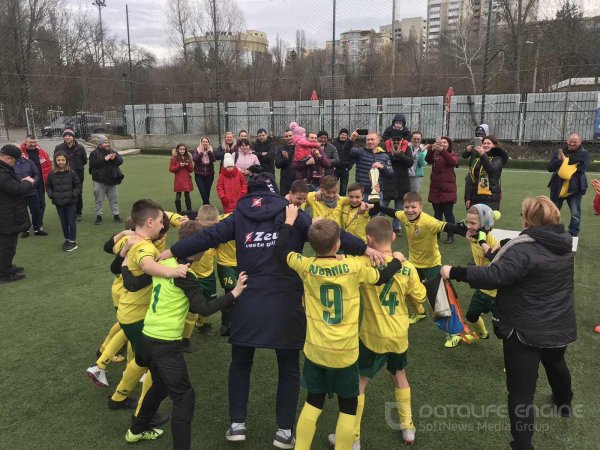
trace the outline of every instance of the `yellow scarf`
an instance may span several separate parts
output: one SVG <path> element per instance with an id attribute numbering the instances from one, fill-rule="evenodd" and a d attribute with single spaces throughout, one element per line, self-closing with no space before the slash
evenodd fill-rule
<path id="1" fill-rule="evenodd" d="M 482 164 L 479 169 L 479 174 L 476 174 L 476 169 L 479 162 L 481 158 L 476 158 L 474 162 L 470 169 L 470 175 L 473 183 L 477 183 L 477 195 L 492 195 L 489 181 L 489 177 Z M 494 159 L 491 156 L 490 161 Z"/>

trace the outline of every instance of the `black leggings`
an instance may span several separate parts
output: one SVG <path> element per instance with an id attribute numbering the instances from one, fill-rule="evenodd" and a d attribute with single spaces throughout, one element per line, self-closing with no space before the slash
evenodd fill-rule
<path id="1" fill-rule="evenodd" d="M 195 174 L 195 180 L 201 195 L 204 206 L 210 204 L 210 197 L 211 189 L 214 179 L 214 175 L 205 176 L 203 175 Z"/>
<path id="2" fill-rule="evenodd" d="M 183 192 L 184 195 L 186 207 L 187 210 L 191 210 L 192 209 L 191 204 L 190 192 Z M 181 200 L 181 192 L 177 192 L 176 195 L 176 200 L 174 200 L 180 204 Z"/>
<path id="3" fill-rule="evenodd" d="M 357 397 L 347 398 L 343 398 L 338 396 L 339 409 L 341 413 L 352 415 L 356 415 L 358 401 Z M 306 402 L 312 406 L 321 410 L 323 409 L 325 401 L 326 394 L 322 393 L 310 393 L 310 391 L 307 395 Z"/>
<path id="4" fill-rule="evenodd" d="M 443 220 L 443 217 L 445 217 L 445 221 L 449 223 L 455 223 L 455 217 L 453 211 L 453 203 L 442 203 L 438 204 L 432 204 L 434 211 L 434 217 L 439 220 Z M 451 233 L 448 233 L 448 237 L 452 235 Z"/>

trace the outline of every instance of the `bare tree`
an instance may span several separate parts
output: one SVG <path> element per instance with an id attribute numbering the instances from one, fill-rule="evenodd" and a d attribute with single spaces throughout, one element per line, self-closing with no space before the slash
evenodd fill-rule
<path id="1" fill-rule="evenodd" d="M 538 0 L 497 0 L 500 20 L 506 23 L 506 32 L 509 45 L 511 49 L 510 55 L 512 60 L 513 78 L 513 88 L 515 92 L 521 93 L 521 63 L 523 46 L 526 40 L 527 28 L 527 24 L 535 20 L 537 12 Z"/>
<path id="2" fill-rule="evenodd" d="M 169 34 L 169 41 L 177 48 L 179 55 L 183 57 L 184 63 L 188 63 L 189 59 L 188 50 L 186 44 L 186 39 L 193 35 L 193 29 L 192 10 L 188 0 L 169 0 L 167 15 L 167 21 L 168 27 L 171 32 Z"/>
<path id="3" fill-rule="evenodd" d="M 468 23 L 467 23 L 450 33 L 442 35 L 443 45 L 440 46 L 440 51 L 445 54 L 452 57 L 462 66 L 467 70 L 471 85 L 471 93 L 475 95 L 478 91 L 475 72 L 474 69 L 475 65 L 479 65 L 483 57 L 485 42 L 473 29 Z"/>

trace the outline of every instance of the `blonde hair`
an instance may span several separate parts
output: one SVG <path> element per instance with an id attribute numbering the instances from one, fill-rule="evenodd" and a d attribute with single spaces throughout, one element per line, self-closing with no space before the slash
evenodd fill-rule
<path id="1" fill-rule="evenodd" d="M 196 219 L 196 221 L 200 223 L 206 227 L 210 226 L 218 222 L 219 213 L 216 207 L 209 205 L 204 205 L 199 208 Z"/>
<path id="2" fill-rule="evenodd" d="M 532 227 L 553 224 L 559 224 L 561 220 L 561 216 L 560 211 L 552 201 L 546 196 L 540 195 L 542 196 L 528 197 L 523 200 L 521 211 L 522 218 Z"/>
<path id="3" fill-rule="evenodd" d="M 372 218 L 366 225 L 365 229 L 366 235 L 372 238 L 376 243 L 381 244 L 390 244 L 393 240 L 393 231 L 392 226 L 389 220 L 381 216 L 377 216 Z"/>
<path id="4" fill-rule="evenodd" d="M 308 239 L 310 244 L 318 256 L 326 254 L 332 250 L 339 240 L 340 234 L 340 229 L 337 223 L 329 219 L 321 219 L 312 223 L 308 232 Z"/>

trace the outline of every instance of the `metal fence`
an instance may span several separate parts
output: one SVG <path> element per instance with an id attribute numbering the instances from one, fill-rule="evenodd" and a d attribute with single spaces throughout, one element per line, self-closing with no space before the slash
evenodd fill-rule
<path id="1" fill-rule="evenodd" d="M 129 134 L 218 134 L 227 130 L 238 131 L 244 129 L 254 135 L 259 128 L 265 128 L 272 136 L 281 136 L 290 123 L 295 121 L 310 131 L 326 130 L 335 133 L 342 128 L 365 128 L 382 132 L 391 122 L 395 114 L 401 112 L 405 115 L 410 130 L 420 130 L 426 139 L 446 134 L 454 139 L 465 140 L 473 136 L 474 127 L 479 123 L 482 104 L 482 96 L 452 96 L 448 110 L 443 97 L 417 97 L 349 99 L 335 100 L 333 109 L 331 100 L 254 102 L 225 102 L 220 104 L 220 131 L 218 127 L 217 103 L 155 104 L 125 106 L 125 127 Z M 518 94 L 487 95 L 485 121 L 490 126 L 490 132 L 502 140 L 517 142 L 546 141 L 562 141 L 573 132 L 579 132 L 584 140 L 594 140 L 594 125 L 599 92 L 564 92 L 556 93 L 529 94 L 523 97 Z M 135 132 L 133 117 L 135 109 Z"/>

